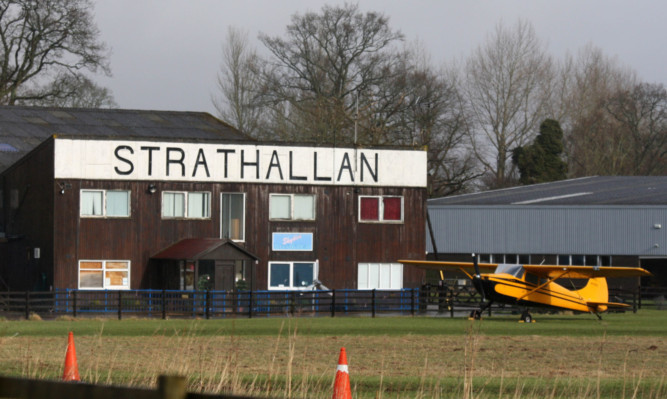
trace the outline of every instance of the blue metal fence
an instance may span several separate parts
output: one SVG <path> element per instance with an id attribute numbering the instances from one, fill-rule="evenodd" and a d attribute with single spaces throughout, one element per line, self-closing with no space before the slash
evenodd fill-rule
<path id="1" fill-rule="evenodd" d="M 50 292 L 0 292 L 0 314 L 6 317 L 21 316 L 28 318 L 34 313 L 42 317 L 67 315 L 78 316 L 96 315 L 124 317 L 131 316 L 158 318 L 176 317 L 189 318 L 263 317 L 287 315 L 298 316 L 343 316 L 357 314 L 375 316 L 379 314 L 412 315 L 425 312 L 429 309 L 454 316 L 454 310 L 461 311 L 479 306 L 479 297 L 472 287 L 443 285 L 401 290 L 355 290 L 349 289 L 317 291 L 204 291 L 150 290 L 99 291 L 83 290 L 58 290 Z M 667 288 L 636 291 L 611 290 L 614 300 L 631 304 L 633 310 L 643 307 L 666 309 Z M 502 307 L 506 312 L 510 307 Z"/>

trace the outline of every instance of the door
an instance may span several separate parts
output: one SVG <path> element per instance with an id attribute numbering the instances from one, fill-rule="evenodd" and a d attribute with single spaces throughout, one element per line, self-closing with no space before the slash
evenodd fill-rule
<path id="1" fill-rule="evenodd" d="M 228 260 L 215 260 L 215 290 L 232 291 L 234 290 L 235 281 L 234 270 L 235 272 L 235 267 L 234 261 Z"/>

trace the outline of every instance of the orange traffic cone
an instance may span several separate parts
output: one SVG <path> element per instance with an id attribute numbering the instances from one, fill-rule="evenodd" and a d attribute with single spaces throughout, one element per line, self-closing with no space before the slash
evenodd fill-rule
<path id="1" fill-rule="evenodd" d="M 68 340 L 68 344 L 66 353 L 64 370 L 62 379 L 65 381 L 80 381 L 75 347 L 74 342 L 73 333 L 69 332 Z"/>
<path id="2" fill-rule="evenodd" d="M 345 348 L 341 348 L 336 374 L 333 395 L 333 399 L 352 399 L 351 392 L 349 376 L 347 360 Z"/>

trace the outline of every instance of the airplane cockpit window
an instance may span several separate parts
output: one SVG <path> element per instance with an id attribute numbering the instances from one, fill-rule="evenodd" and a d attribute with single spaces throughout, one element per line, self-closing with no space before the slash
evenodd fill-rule
<path id="1" fill-rule="evenodd" d="M 520 279 L 524 272 L 523 266 L 522 265 L 514 264 L 498 264 L 498 265 L 495 271 L 496 274 L 502 273 L 509 274 Z"/>

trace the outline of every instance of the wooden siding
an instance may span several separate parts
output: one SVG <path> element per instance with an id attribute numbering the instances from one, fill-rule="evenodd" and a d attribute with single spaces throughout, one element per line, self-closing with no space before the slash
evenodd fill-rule
<path id="1" fill-rule="evenodd" d="M 294 185 L 155 182 L 158 191 L 152 195 L 148 191 L 148 182 L 80 180 L 67 182 L 72 186 L 66 193 L 55 197 L 55 266 L 54 285 L 58 288 L 77 288 L 78 260 L 86 259 L 131 260 L 131 288 L 158 288 L 154 270 L 148 267 L 150 256 L 184 238 L 201 237 L 220 237 L 220 193 L 246 193 L 246 230 L 244 248 L 260 258 L 252 275 L 255 279 L 253 289 L 267 289 L 268 261 L 319 261 L 319 280 L 332 289 L 357 288 L 357 263 L 362 262 L 393 262 L 401 258 L 420 259 L 424 257 L 425 241 L 425 189 L 403 188 L 364 188 L 329 186 L 304 186 Z M 127 218 L 101 218 L 79 217 L 80 189 L 131 190 L 131 216 Z M 161 219 L 161 200 L 163 191 L 211 191 L 211 218 L 204 220 L 182 219 Z M 269 195 L 273 193 L 303 193 L 316 195 L 316 221 L 269 221 Z M 399 195 L 404 197 L 404 223 L 358 223 L 358 195 Z M 272 232 L 313 232 L 313 251 L 297 252 L 271 251 Z M 404 268 L 404 287 L 417 287 L 423 280 L 423 271 Z"/>
<path id="2" fill-rule="evenodd" d="M 7 240 L 2 245 L 4 254 L 0 262 L 4 283 L 15 290 L 48 290 L 53 283 L 53 251 L 54 197 L 61 189 L 53 182 L 53 169 L 47 166 L 53 164 L 53 140 L 48 140 L 3 173 L 2 180 L 2 220 Z M 39 258 L 35 258 L 35 248 L 39 248 Z"/>

